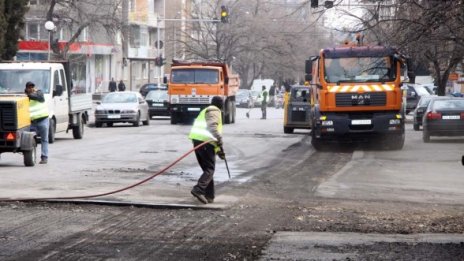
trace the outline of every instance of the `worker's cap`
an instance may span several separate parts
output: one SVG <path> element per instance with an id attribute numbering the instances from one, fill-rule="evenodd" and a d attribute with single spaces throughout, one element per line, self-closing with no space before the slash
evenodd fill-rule
<path id="1" fill-rule="evenodd" d="M 35 84 L 33 82 L 29 81 L 26 83 L 26 88 L 29 87 L 35 87 Z"/>
<path id="2" fill-rule="evenodd" d="M 214 96 L 211 101 L 211 104 L 219 108 L 220 109 L 224 108 L 223 107 L 223 101 L 222 97 L 218 96 Z"/>

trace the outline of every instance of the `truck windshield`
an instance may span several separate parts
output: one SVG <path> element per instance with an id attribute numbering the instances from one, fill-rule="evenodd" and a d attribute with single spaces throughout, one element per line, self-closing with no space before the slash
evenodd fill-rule
<path id="1" fill-rule="evenodd" d="M 210 69 L 172 69 L 171 82 L 174 83 L 182 83 L 211 84 L 215 84 L 219 82 L 219 74 L 218 70 Z"/>
<path id="2" fill-rule="evenodd" d="M 395 80 L 396 76 L 395 66 L 392 63 L 390 57 L 351 57 L 347 58 L 325 58 L 325 80 L 330 83 L 351 82 L 383 82 Z"/>
<path id="3" fill-rule="evenodd" d="M 50 70 L 0 70 L 0 94 L 5 93 L 24 93 L 25 85 L 29 80 L 35 84 L 36 88 L 41 90 L 45 93 L 49 93 L 50 79 Z"/>

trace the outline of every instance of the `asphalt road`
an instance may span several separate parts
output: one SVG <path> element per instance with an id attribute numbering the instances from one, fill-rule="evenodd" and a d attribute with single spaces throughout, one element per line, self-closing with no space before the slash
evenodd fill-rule
<path id="1" fill-rule="evenodd" d="M 422 143 L 420 134 L 408 123 L 405 149 L 398 151 L 387 151 L 357 147 L 335 149 L 329 152 L 315 152 L 311 146 L 308 131 L 304 130 L 291 135 L 282 133 L 282 111 L 270 108 L 267 120 L 261 120 L 258 108 L 251 112 L 251 119 L 246 118 L 244 109 L 239 110 L 236 124 L 225 126 L 225 148 L 233 177 L 229 182 L 223 163 L 219 161 L 216 176 L 218 190 L 216 202 L 205 206 L 197 202 L 189 193 L 200 173 L 194 155 L 188 156 L 164 174 L 136 188 L 116 194 L 92 199 L 101 202 L 120 202 L 142 207 L 90 204 L 52 203 L 5 201 L 0 204 L 2 220 L 0 227 L 0 260 L 250 260 L 259 259 L 304 260 L 345 259 L 373 260 L 461 260 L 464 256 L 463 240 L 464 226 L 463 182 L 460 177 L 464 172 L 459 160 L 464 150 L 464 138 L 439 138 L 428 144 Z M 2 154 L 0 162 L 0 198 L 27 198 L 87 195 L 115 190 L 145 179 L 190 150 L 192 146 L 187 137 L 190 125 L 170 125 L 169 119 L 153 119 L 150 126 L 117 125 L 112 128 L 86 128 L 83 140 L 73 140 L 71 134 L 58 134 L 56 142 L 50 146 L 50 163 L 29 168 L 23 166 L 21 154 Z M 340 240 L 325 241 L 323 248 L 310 242 L 336 237 Z M 375 237 L 376 244 L 369 243 Z"/>

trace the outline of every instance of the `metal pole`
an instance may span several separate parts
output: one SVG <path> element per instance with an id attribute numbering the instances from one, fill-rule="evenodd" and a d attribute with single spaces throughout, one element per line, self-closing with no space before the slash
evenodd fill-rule
<path id="1" fill-rule="evenodd" d="M 158 13 L 157 20 L 157 53 L 157 57 L 159 60 L 160 54 L 160 21 L 159 17 L 160 13 Z M 161 76 L 160 78 L 161 72 L 161 66 L 158 67 L 160 68 L 157 68 L 159 71 L 157 85 L 158 83 L 158 88 L 159 88 L 161 84 L 160 85 Z"/>
<path id="2" fill-rule="evenodd" d="M 51 52 L 51 32 L 49 29 L 48 34 L 49 34 L 48 41 L 48 60 L 50 60 Z"/>

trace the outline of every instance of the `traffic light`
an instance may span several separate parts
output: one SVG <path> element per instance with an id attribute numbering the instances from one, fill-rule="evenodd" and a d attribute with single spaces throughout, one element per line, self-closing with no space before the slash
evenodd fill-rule
<path id="1" fill-rule="evenodd" d="M 224 23 L 228 23 L 228 21 L 229 15 L 228 10 L 226 6 L 222 5 L 221 8 L 221 14 L 220 12 L 221 18 L 221 22 Z"/>
<path id="2" fill-rule="evenodd" d="M 155 58 L 155 64 L 156 66 L 160 66 L 160 67 L 164 65 L 166 62 L 165 63 L 165 58 L 161 55 L 159 55 L 159 56 Z"/>
<path id="3" fill-rule="evenodd" d="M 318 0 L 311 0 L 311 8 L 317 8 L 318 6 Z"/>

